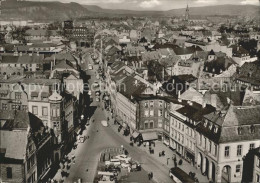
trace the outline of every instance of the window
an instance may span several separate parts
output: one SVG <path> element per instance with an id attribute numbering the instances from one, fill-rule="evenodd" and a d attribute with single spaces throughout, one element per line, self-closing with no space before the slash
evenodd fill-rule
<path id="1" fill-rule="evenodd" d="M 145 117 L 148 117 L 149 115 L 149 111 L 147 109 L 144 114 Z"/>
<path id="2" fill-rule="evenodd" d="M 237 156 L 241 156 L 242 154 L 242 145 L 238 145 L 237 148 Z"/>
<path id="3" fill-rule="evenodd" d="M 236 173 L 240 173 L 241 169 L 241 165 L 236 165 Z"/>
<path id="4" fill-rule="evenodd" d="M 150 128 L 154 128 L 154 122 L 152 121 L 150 121 Z"/>
<path id="5" fill-rule="evenodd" d="M 256 182 L 259 183 L 260 181 L 260 175 L 258 174 L 256 174 Z"/>
<path id="6" fill-rule="evenodd" d="M 229 157 L 230 153 L 230 148 L 231 147 L 227 146 L 226 145 L 224 155 L 225 157 Z"/>
<path id="7" fill-rule="evenodd" d="M 154 101 L 150 101 L 150 107 L 153 108 L 154 106 Z"/>
<path id="8" fill-rule="evenodd" d="M 38 115 L 38 107 L 36 106 L 32 106 L 32 113 L 36 115 Z"/>
<path id="9" fill-rule="evenodd" d="M 208 151 L 211 152 L 212 146 L 212 142 L 210 140 L 209 142 Z"/>
<path id="10" fill-rule="evenodd" d="M 159 101 L 159 107 L 163 107 L 163 102 L 161 101 Z"/>
<path id="11" fill-rule="evenodd" d="M 26 105 L 22 105 L 22 109 L 23 111 L 27 111 L 28 110 L 28 106 Z"/>
<path id="12" fill-rule="evenodd" d="M 149 128 L 149 124 L 146 120 L 145 125 L 145 129 L 148 129 Z"/>
<path id="13" fill-rule="evenodd" d="M 158 111 L 158 116 L 161 117 L 163 115 L 163 111 L 164 110 L 160 109 Z"/>
<path id="14" fill-rule="evenodd" d="M 150 116 L 154 116 L 154 111 L 152 110 L 150 110 Z"/>
<path id="15" fill-rule="evenodd" d="M 162 120 L 160 118 L 158 121 L 158 127 L 161 128 L 162 128 Z"/>
<path id="16" fill-rule="evenodd" d="M 250 150 L 254 149 L 255 145 L 253 142 L 252 144 L 250 144 L 249 150 Z"/>
<path id="17" fill-rule="evenodd" d="M 204 148 L 206 148 L 207 139 L 204 137 Z"/>
<path id="18" fill-rule="evenodd" d="M 148 107 L 148 102 L 145 102 L 144 105 L 147 109 Z"/>
<path id="19" fill-rule="evenodd" d="M 252 125 L 250 127 L 250 133 L 253 133 L 251 134 L 255 133 L 255 127 L 256 126 Z"/>
<path id="20" fill-rule="evenodd" d="M 56 110 L 57 109 L 52 109 L 52 117 L 57 117 Z"/>
<path id="21" fill-rule="evenodd" d="M 60 115 L 60 109 L 58 108 L 56 109 L 57 117 L 61 116 Z"/>
<path id="22" fill-rule="evenodd" d="M 15 92 L 15 99 L 17 100 L 21 99 L 21 92 Z"/>
<path id="23" fill-rule="evenodd" d="M 12 168 L 11 167 L 7 167 L 6 170 L 7 174 L 7 178 L 11 179 L 12 177 Z"/>
<path id="24" fill-rule="evenodd" d="M 242 133 L 242 127 L 238 127 L 238 134 L 241 135 Z"/>
<path id="25" fill-rule="evenodd" d="M 256 166 L 260 168 L 260 158 L 258 158 Z"/>
<path id="26" fill-rule="evenodd" d="M 59 122 L 53 122 L 54 129 L 55 128 L 59 128 Z"/>
<path id="27" fill-rule="evenodd" d="M 47 116 L 48 114 L 48 108 L 46 107 L 42 107 L 42 116 Z"/>
<path id="28" fill-rule="evenodd" d="M 215 144 L 214 146 L 215 150 L 214 155 L 217 156 L 217 145 Z"/>
<path id="29" fill-rule="evenodd" d="M 2 106 L 2 110 L 7 110 L 7 104 L 4 104 L 3 102 Z"/>

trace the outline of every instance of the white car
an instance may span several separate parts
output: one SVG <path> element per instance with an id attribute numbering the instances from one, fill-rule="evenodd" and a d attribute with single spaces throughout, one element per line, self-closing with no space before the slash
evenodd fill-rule
<path id="1" fill-rule="evenodd" d="M 131 161 L 131 157 L 127 157 L 126 155 L 122 154 L 120 155 L 118 155 L 114 157 L 120 160 L 120 161 L 124 161 L 127 162 Z"/>
<path id="2" fill-rule="evenodd" d="M 121 166 L 122 168 L 126 168 L 130 167 L 130 164 L 128 163 L 122 163 Z"/>
<path id="3" fill-rule="evenodd" d="M 93 70 L 93 66 L 90 64 L 89 63 L 88 68 L 89 70 Z"/>
<path id="4" fill-rule="evenodd" d="M 107 127 L 108 126 L 108 122 L 104 120 L 102 120 L 101 123 L 104 127 Z M 119 158 L 119 160 L 120 160 L 120 159 Z"/>
<path id="5" fill-rule="evenodd" d="M 96 89 L 97 86 L 98 88 L 99 86 L 98 82 L 94 82 L 93 85 Z"/>

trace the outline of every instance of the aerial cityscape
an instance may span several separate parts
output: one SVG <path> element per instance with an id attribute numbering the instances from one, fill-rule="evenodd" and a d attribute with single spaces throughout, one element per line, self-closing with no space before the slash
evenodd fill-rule
<path id="1" fill-rule="evenodd" d="M 260 183 L 260 0 L 232 0 L 228 2 L 224 0 L 73 0 L 60 0 L 56 1 L 42 0 L 0 0 L 0 183 L 169 183 Z"/>

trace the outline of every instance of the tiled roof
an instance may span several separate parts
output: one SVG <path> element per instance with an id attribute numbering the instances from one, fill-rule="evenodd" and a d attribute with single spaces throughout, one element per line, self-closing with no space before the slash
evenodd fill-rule
<path id="1" fill-rule="evenodd" d="M 46 34 L 47 30 L 45 29 L 40 29 L 36 30 L 30 29 L 26 31 L 26 35 L 27 34 L 30 36 L 46 36 Z M 57 36 L 58 35 L 57 31 L 53 30 L 51 30 L 51 36 Z"/>
<path id="2" fill-rule="evenodd" d="M 132 97 L 132 96 L 140 94 L 146 90 L 147 86 L 143 83 L 140 81 L 136 79 L 132 76 L 127 76 L 127 77 L 123 79 L 121 85 L 119 85 L 124 87 L 119 88 L 118 91 L 124 95 L 126 97 L 131 100 L 133 100 Z"/>
<path id="3" fill-rule="evenodd" d="M 212 113 L 204 117 L 210 121 L 205 128 L 204 123 L 200 124 L 197 128 L 197 131 L 201 133 L 217 143 L 224 143 L 242 141 L 247 141 L 260 139 L 260 106 L 242 107 L 237 107 L 230 105 L 227 112 L 217 113 Z M 217 125 L 219 129 L 217 133 L 214 133 L 214 130 L 209 128 L 210 123 L 213 123 L 213 126 Z"/>
<path id="4" fill-rule="evenodd" d="M 15 159 L 22 160 L 24 159 L 26 154 L 27 136 L 27 131 L 9 131 L 1 130 L 0 133 L 0 147 L 1 149 L 5 149 L 5 153 L 4 157 L 6 158 L 10 158 Z"/>
<path id="5" fill-rule="evenodd" d="M 162 89 L 167 93 L 170 95 L 177 97 L 179 92 L 181 93 L 179 94 L 181 94 L 186 91 L 189 87 L 186 83 L 186 81 L 181 79 L 179 76 L 174 76 L 166 82 L 162 84 Z"/>
<path id="6" fill-rule="evenodd" d="M 43 79 L 31 78 L 27 78 L 23 80 L 22 83 L 25 84 L 29 85 L 30 84 L 36 84 L 50 86 L 54 86 L 52 85 L 57 84 L 61 82 L 59 79 Z"/>
<path id="7" fill-rule="evenodd" d="M 260 85 L 260 66 L 257 61 L 255 62 L 247 63 L 247 62 L 242 65 L 239 69 L 239 72 L 237 72 L 232 76 L 239 80 L 250 83 L 254 85 Z"/>
<path id="8" fill-rule="evenodd" d="M 177 110 L 177 112 L 178 112 L 187 117 L 190 119 L 194 120 L 194 121 L 198 122 L 202 121 L 204 115 L 208 114 L 216 110 L 215 109 L 213 106 L 209 105 L 206 105 L 203 109 L 202 105 L 198 104 L 199 103 L 192 102 L 192 105 L 186 105 L 183 107 Z"/>
<path id="9" fill-rule="evenodd" d="M 4 55 L 0 57 L 0 61 L 1 63 L 14 64 L 33 64 L 31 63 L 41 64 L 43 63 L 44 55 L 40 54 L 41 55 L 34 54 L 33 53 L 31 57 L 29 54 L 23 54 L 22 56 L 6 55 Z"/>

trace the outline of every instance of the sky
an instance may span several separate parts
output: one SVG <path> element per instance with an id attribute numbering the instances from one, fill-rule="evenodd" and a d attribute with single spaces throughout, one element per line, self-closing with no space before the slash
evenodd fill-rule
<path id="1" fill-rule="evenodd" d="M 141 10 L 166 10 L 173 9 L 184 8 L 187 6 L 187 2 L 191 7 L 200 6 L 221 5 L 226 4 L 247 5 L 259 5 L 260 7 L 260 0 L 57 0 L 65 3 L 70 2 L 76 2 L 81 4 L 90 5 L 97 5 L 103 8 L 114 9 L 120 9 Z M 56 1 L 54 0 L 40 0 L 43 1 Z M 37 1 L 39 0 L 35 0 L 33 1 Z"/>

